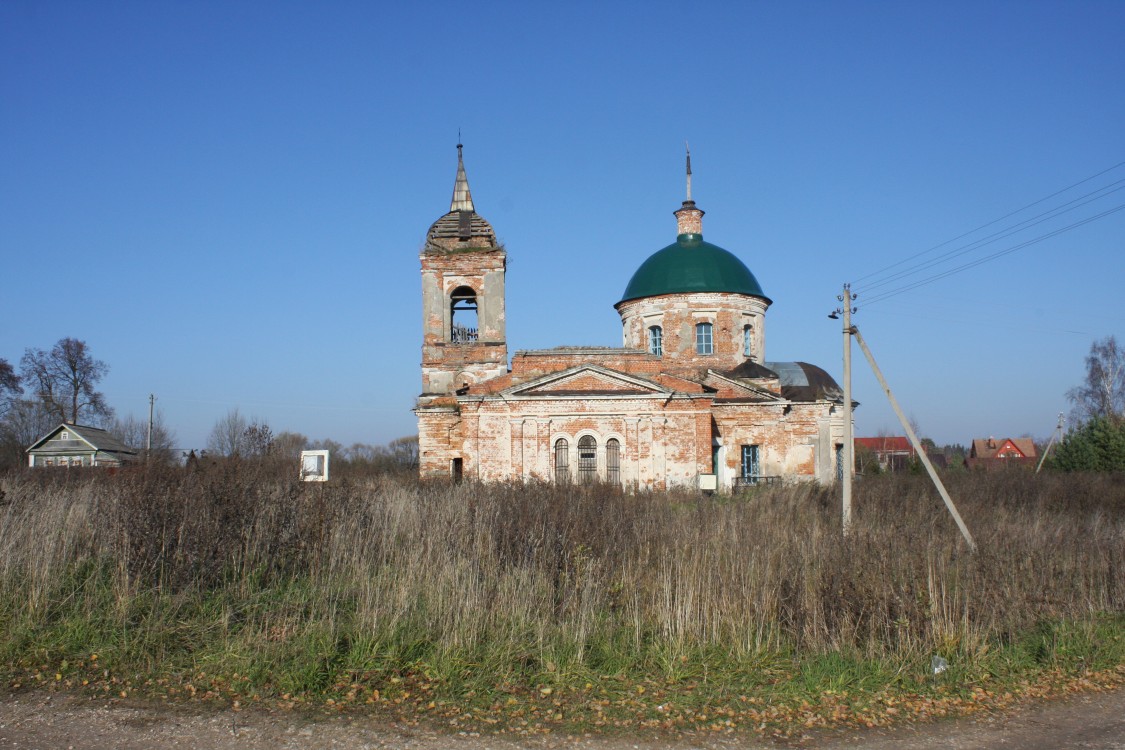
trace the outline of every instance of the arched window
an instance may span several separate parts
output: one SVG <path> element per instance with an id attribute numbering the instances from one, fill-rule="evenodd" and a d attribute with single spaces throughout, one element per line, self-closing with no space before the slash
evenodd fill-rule
<path id="1" fill-rule="evenodd" d="M 607 481 L 611 484 L 620 484 L 620 442 L 615 438 L 610 438 L 606 443 L 606 465 Z"/>
<path id="2" fill-rule="evenodd" d="M 597 478 L 597 446 L 595 438 L 589 435 L 585 435 L 578 440 L 578 479 L 583 483 L 591 483 Z"/>
<path id="3" fill-rule="evenodd" d="M 713 354 L 712 324 L 708 322 L 704 322 L 696 324 L 696 353 L 699 355 L 709 355 Z"/>
<path id="4" fill-rule="evenodd" d="M 555 476 L 557 482 L 564 483 L 569 481 L 569 446 L 568 441 L 564 438 L 559 438 L 555 443 Z"/>
<path id="5" fill-rule="evenodd" d="M 450 314 L 451 332 L 450 339 L 451 343 L 472 343 L 478 340 L 478 321 L 477 317 L 478 309 L 476 293 L 470 286 L 459 286 L 451 292 Z"/>
<path id="6" fill-rule="evenodd" d="M 662 356 L 662 327 L 657 325 L 648 327 L 648 351 L 652 354 Z"/>
<path id="7" fill-rule="evenodd" d="M 745 357 L 751 357 L 753 346 L 752 342 L 753 338 L 753 326 L 748 324 L 743 327 L 743 353 Z"/>

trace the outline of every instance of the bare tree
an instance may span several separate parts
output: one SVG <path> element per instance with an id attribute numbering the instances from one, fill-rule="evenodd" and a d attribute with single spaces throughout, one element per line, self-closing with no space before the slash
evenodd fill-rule
<path id="1" fill-rule="evenodd" d="M 138 419 L 131 414 L 123 419 L 115 419 L 106 429 L 126 445 L 140 452 L 144 450 L 148 443 L 148 420 Z M 154 416 L 152 430 L 152 446 L 149 457 L 159 461 L 171 462 L 174 457 L 174 434 L 165 424 L 162 411 L 157 410 Z"/>
<path id="2" fill-rule="evenodd" d="M 0 424 L 0 466 L 9 467 L 26 464 L 26 449 L 58 424 L 58 420 L 45 407 L 42 401 L 29 399 L 16 399 L 11 401 L 8 410 Z"/>
<path id="3" fill-rule="evenodd" d="M 0 358 L 0 418 L 6 414 L 15 400 L 22 392 L 19 376 L 15 372 L 12 366 L 6 359 Z"/>
<path id="4" fill-rule="evenodd" d="M 248 427 L 247 422 L 236 406 L 230 410 L 215 423 L 208 438 L 207 449 L 210 453 L 225 456 L 231 456 L 240 455 L 243 451 L 243 436 Z"/>
<path id="5" fill-rule="evenodd" d="M 394 463 L 403 468 L 416 469 L 419 464 L 419 444 L 417 435 L 401 437 L 391 441 L 387 447 Z"/>
<path id="6" fill-rule="evenodd" d="M 343 452 L 344 448 L 342 444 L 327 438 L 310 442 L 307 449 L 312 450 L 328 450 L 334 456 L 338 456 Z"/>
<path id="7" fill-rule="evenodd" d="M 1125 419 L 1125 352 L 1112 335 L 1093 343 L 1086 359 L 1086 375 L 1083 383 L 1069 391 L 1067 395 L 1072 404 L 1071 424 L 1080 425 L 1098 417 L 1106 417 L 1115 421 Z"/>
<path id="8" fill-rule="evenodd" d="M 108 364 L 92 357 L 86 342 L 72 338 L 63 338 L 58 341 L 50 351 L 28 348 L 21 360 L 21 376 L 27 387 L 34 389 L 35 394 L 58 421 L 76 423 L 84 416 L 90 416 L 94 422 L 112 417 L 112 410 L 108 405 L 103 394 L 95 389 L 97 384 L 108 372 Z"/>
<path id="9" fill-rule="evenodd" d="M 261 457 L 269 455 L 273 449 L 273 432 L 265 422 L 255 419 L 243 432 L 241 444 L 242 453 L 247 456 Z"/>
<path id="10" fill-rule="evenodd" d="M 344 451 L 348 460 L 354 463 L 362 463 L 371 464 L 376 462 L 383 455 L 383 448 L 365 443 L 355 442 Z"/>
<path id="11" fill-rule="evenodd" d="M 304 434 L 288 431 L 284 431 L 273 437 L 273 451 L 276 455 L 288 458 L 297 459 L 308 443 L 308 439 Z"/>

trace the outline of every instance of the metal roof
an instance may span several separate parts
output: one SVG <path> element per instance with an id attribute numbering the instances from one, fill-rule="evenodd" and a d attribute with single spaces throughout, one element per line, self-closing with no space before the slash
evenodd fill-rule
<path id="1" fill-rule="evenodd" d="M 833 378 L 822 368 L 803 362 L 766 362 L 764 366 L 778 374 L 783 396 L 794 401 L 811 401 L 820 400 L 843 401 L 843 391 Z"/>
<path id="2" fill-rule="evenodd" d="M 654 253 L 639 267 L 627 285 L 621 302 L 647 297 L 676 293 L 709 292 L 727 292 L 759 297 L 769 302 L 756 278 L 742 261 L 729 251 L 704 241 L 700 234 L 680 234 L 674 243 Z"/>
<path id="3" fill-rule="evenodd" d="M 89 426 L 74 424 L 63 423 L 46 434 L 27 449 L 29 452 L 36 449 L 62 430 L 68 430 L 81 438 L 96 450 L 111 453 L 119 453 L 135 455 L 136 451 L 123 443 L 117 438 L 105 430 Z"/>

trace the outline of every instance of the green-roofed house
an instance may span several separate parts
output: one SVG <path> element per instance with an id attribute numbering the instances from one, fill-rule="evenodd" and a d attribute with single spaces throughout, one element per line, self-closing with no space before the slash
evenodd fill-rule
<path id="1" fill-rule="evenodd" d="M 503 481 L 515 479 L 567 482 L 609 482 L 631 488 L 662 490 L 680 485 L 727 491 L 765 482 L 813 480 L 828 484 L 840 476 L 843 432 L 842 391 L 826 371 L 804 362 L 766 361 L 765 314 L 771 303 L 757 278 L 737 255 L 703 239 L 702 212 L 692 199 L 690 154 L 687 163 L 687 197 L 677 211 L 677 239 L 641 262 L 615 306 L 623 325 L 623 347 L 565 347 L 517 351 L 507 367 L 504 286 L 506 256 L 489 223 L 475 212 L 459 144 L 457 176 L 450 211 L 431 225 L 421 256 L 423 283 L 423 391 L 417 402 L 421 476 Z"/>

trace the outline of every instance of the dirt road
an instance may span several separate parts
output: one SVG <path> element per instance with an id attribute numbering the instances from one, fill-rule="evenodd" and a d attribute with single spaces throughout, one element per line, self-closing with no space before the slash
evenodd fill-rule
<path id="1" fill-rule="evenodd" d="M 362 717 L 336 717 L 313 720 L 288 712 L 209 710 L 205 708 L 122 701 L 97 701 L 67 694 L 31 692 L 0 698 L 0 750 L 154 750 L 158 748 L 190 748 L 197 750 L 305 750 L 399 748 L 414 750 L 513 750 L 517 748 L 589 748 L 595 750 L 742 748 L 746 750 L 783 747 L 766 739 L 740 735 L 676 737 L 571 737 L 556 735 L 531 738 L 457 735 L 394 725 Z M 1064 748 L 1107 750 L 1125 750 L 1125 690 L 1081 695 L 1064 700 L 1028 706 L 1008 714 L 942 722 L 892 730 L 820 734 L 785 743 L 820 750 L 869 749 L 896 750 L 1015 748 L 1022 750 L 1053 750 Z"/>

